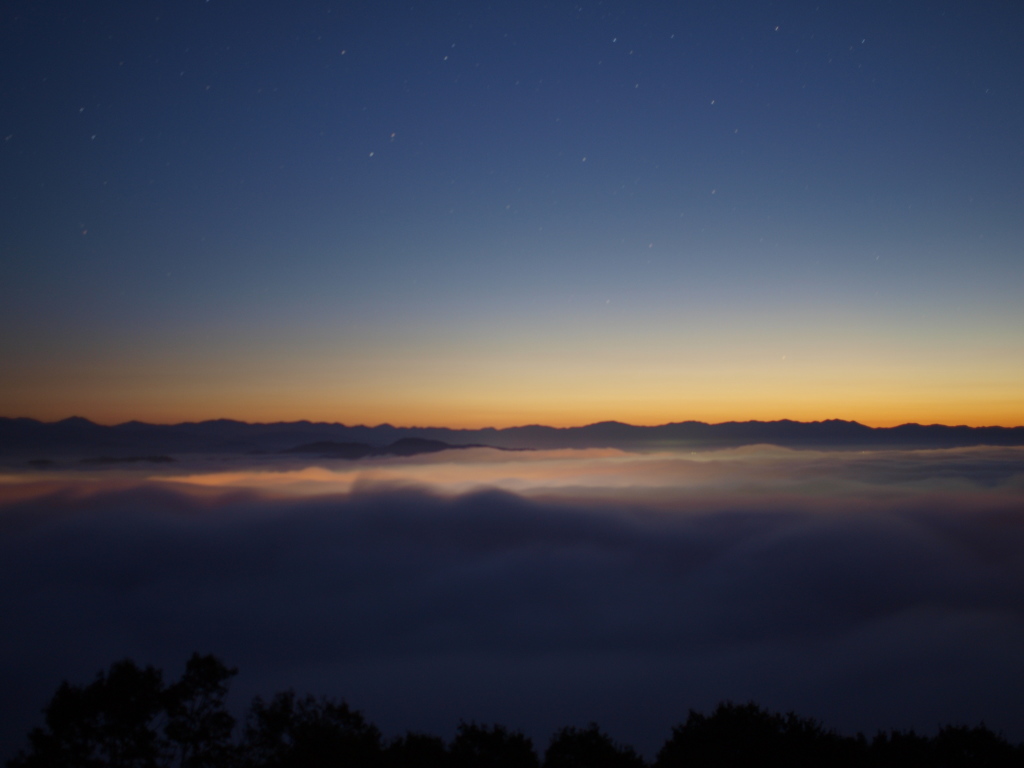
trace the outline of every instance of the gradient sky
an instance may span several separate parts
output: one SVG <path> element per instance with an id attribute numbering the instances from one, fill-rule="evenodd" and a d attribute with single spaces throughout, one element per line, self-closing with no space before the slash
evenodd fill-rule
<path id="1" fill-rule="evenodd" d="M 1024 6 L 1016 2 L 523 2 L 242 2 L 238 0 L 73 3 L 10 1 L 0 15 L 0 413 L 54 419 L 76 414 L 104 422 L 231 418 L 473 426 L 620 420 L 648 424 L 684 420 L 849 418 L 873 425 L 919 422 L 1022 425 L 1024 414 Z"/>

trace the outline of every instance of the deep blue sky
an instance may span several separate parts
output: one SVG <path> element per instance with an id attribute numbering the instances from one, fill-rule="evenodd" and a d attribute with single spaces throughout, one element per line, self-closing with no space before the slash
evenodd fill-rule
<path id="1" fill-rule="evenodd" d="M 855 418 L 878 424 L 911 420 L 1024 424 L 1024 141 L 1024 6 L 1014 2 L 697 3 L 189 2 L 6 3 L 0 19 L 0 350 L 10 363 L 0 380 L 7 415 L 166 420 L 219 416 L 483 424 L 615 418 L 651 423 L 688 418 Z"/>

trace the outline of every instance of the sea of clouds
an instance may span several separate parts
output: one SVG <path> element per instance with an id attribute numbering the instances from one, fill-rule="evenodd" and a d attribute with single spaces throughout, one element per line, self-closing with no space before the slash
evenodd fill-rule
<path id="1" fill-rule="evenodd" d="M 941 723 L 985 724 L 1024 741 L 1024 451 L 1012 448 L 893 452 L 808 452 L 761 447 L 703 453 L 628 454 L 616 451 L 497 452 L 483 449 L 369 463 L 228 467 L 196 461 L 153 476 L 132 472 L 9 473 L 0 478 L 0 731 L 1 757 L 12 755 L 61 680 L 85 683 L 118 658 L 157 665 L 174 679 L 192 651 L 213 653 L 240 669 L 231 699 L 239 714 L 252 696 L 287 689 L 344 698 L 392 736 L 413 728 L 451 737 L 460 718 L 524 729 L 542 749 L 554 729 L 596 721 L 615 738 L 651 755 L 690 709 L 708 710 L 725 698 L 816 717 L 843 732 L 909 727 L 932 733 Z"/>

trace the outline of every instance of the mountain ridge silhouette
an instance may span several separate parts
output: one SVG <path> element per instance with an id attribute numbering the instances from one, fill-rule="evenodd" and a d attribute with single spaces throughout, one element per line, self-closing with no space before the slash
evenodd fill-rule
<path id="1" fill-rule="evenodd" d="M 133 421 L 107 427 L 78 416 L 50 423 L 28 418 L 0 417 L 0 456 L 143 456 L 204 453 L 219 454 L 283 453 L 315 443 L 364 444 L 375 453 L 403 440 L 435 441 L 449 448 L 479 446 L 509 449 L 612 448 L 635 451 L 730 448 L 759 444 L 798 449 L 910 449 L 1024 445 L 1024 427 L 923 425 L 913 423 L 879 428 L 839 419 L 809 422 L 788 420 L 709 423 L 694 421 L 673 422 L 655 426 L 638 426 L 612 420 L 575 427 L 554 427 L 536 424 L 504 428 L 460 429 L 441 427 L 398 427 L 388 424 L 371 426 L 309 421 L 254 423 L 225 419 L 169 424 L 151 424 Z M 422 453 L 423 444 L 412 453 Z"/>

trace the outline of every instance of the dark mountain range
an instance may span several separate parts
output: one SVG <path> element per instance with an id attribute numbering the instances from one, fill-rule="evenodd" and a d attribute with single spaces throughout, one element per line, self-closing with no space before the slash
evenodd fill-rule
<path id="1" fill-rule="evenodd" d="M 755 444 L 769 444 L 792 448 L 853 449 L 902 448 L 947 448 L 980 445 L 1001 446 L 1024 445 L 1024 427 L 978 427 L 908 424 L 890 428 L 871 428 L 855 422 L 838 420 L 805 423 L 797 421 L 704 423 L 692 421 L 647 427 L 607 421 L 582 427 L 558 428 L 535 425 L 498 429 L 460 430 L 436 427 L 352 426 L 304 421 L 285 423 L 256 424 L 227 420 L 161 425 L 132 422 L 106 427 L 78 417 L 56 422 L 43 422 L 26 418 L 0 418 L 0 455 L 30 459 L 53 457 L 147 456 L 207 453 L 217 454 L 310 453 L 352 458 L 372 454 L 411 455 L 435 450 L 482 445 L 505 449 L 604 448 L 635 450 L 724 448 Z"/>

